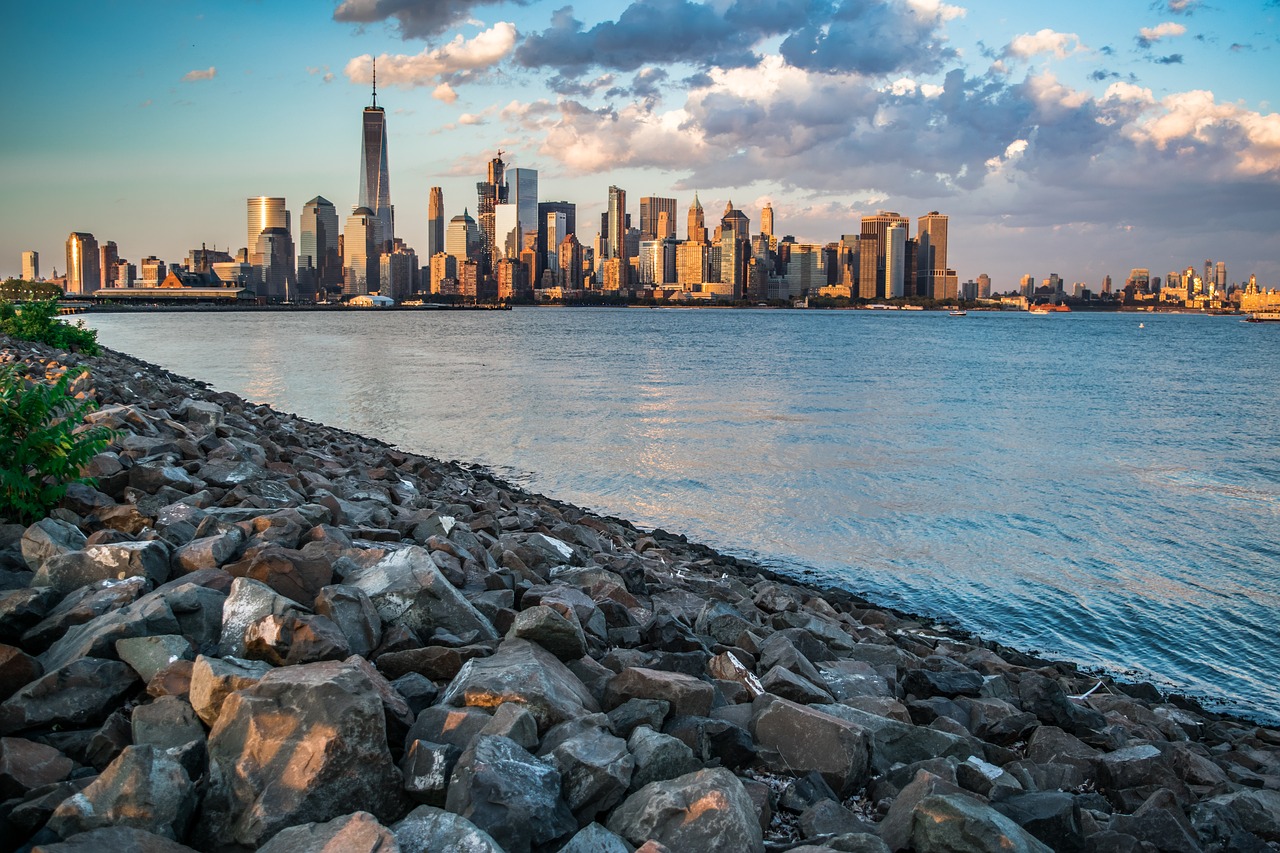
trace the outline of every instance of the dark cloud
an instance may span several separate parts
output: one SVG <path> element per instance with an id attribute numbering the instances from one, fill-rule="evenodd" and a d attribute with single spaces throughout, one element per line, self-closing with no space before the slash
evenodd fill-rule
<path id="1" fill-rule="evenodd" d="M 1166 65 L 1183 64 L 1184 59 L 1182 54 L 1177 53 L 1159 57 L 1153 58 L 1152 61 L 1157 64 Z"/>
<path id="2" fill-rule="evenodd" d="M 472 18 L 477 7 L 509 2 L 519 5 L 527 5 L 534 0 L 342 0 L 333 13 L 334 19 L 341 22 L 365 24 L 394 19 L 402 39 L 419 38 L 426 39 L 440 34 L 455 25 Z"/>
<path id="3" fill-rule="evenodd" d="M 584 80 L 574 77 L 554 76 L 547 81 L 547 87 L 557 94 L 576 97 L 585 97 L 593 94 L 600 89 L 611 86 L 615 83 L 616 77 L 612 74 L 605 74 L 591 80 Z"/>
<path id="4" fill-rule="evenodd" d="M 1114 55 L 1115 51 L 1114 47 L 1108 45 L 1102 47 L 1098 49 L 1098 52 L 1104 55 L 1109 56 Z"/>
<path id="5" fill-rule="evenodd" d="M 1111 79 L 1119 79 L 1121 75 L 1117 72 L 1105 69 L 1097 69 L 1090 74 L 1089 78 L 1097 82 L 1102 82 Z"/>
<path id="6" fill-rule="evenodd" d="M 945 61 L 955 58 L 956 52 L 945 45 L 945 38 L 941 33 L 941 19 L 918 13 L 904 3 L 867 0 L 844 0 L 829 18 L 812 19 L 785 39 L 781 47 L 782 54 L 793 66 L 826 73 L 855 72 L 878 75 L 901 70 L 938 71 Z"/>
<path id="7" fill-rule="evenodd" d="M 1231 51 L 1236 53 L 1243 52 L 1252 52 L 1254 49 L 1252 44 L 1232 43 L 1229 48 Z M 1276 1 L 1280 3 L 1280 0 Z"/>

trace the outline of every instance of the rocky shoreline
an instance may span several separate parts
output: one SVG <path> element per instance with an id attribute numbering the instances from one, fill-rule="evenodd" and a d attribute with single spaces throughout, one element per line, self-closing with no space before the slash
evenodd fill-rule
<path id="1" fill-rule="evenodd" d="M 89 464 L 98 487 L 73 486 L 59 508 L 33 525 L 0 524 L 0 846 L 5 850 L 88 851 L 563 851 L 567 853 L 829 851 L 1256 851 L 1280 849 L 1280 731 L 1216 714 L 1145 684 L 1121 684 L 880 608 L 840 590 L 817 590 L 660 530 L 647 532 L 505 484 L 478 471 L 400 452 L 385 444 L 275 411 L 114 352 L 91 358 L 0 337 L 0 351 L 41 377 L 83 364 L 91 371 L 83 387 L 101 406 L 88 420 L 118 430 L 113 445 Z"/>

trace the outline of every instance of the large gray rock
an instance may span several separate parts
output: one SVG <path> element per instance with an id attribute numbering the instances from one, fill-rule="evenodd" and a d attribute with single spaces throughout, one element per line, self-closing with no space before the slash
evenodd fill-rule
<path id="1" fill-rule="evenodd" d="M 145 830 L 127 826 L 109 826 L 77 834 L 61 842 L 49 844 L 39 844 L 33 848 L 33 853 L 105 853 L 109 851 L 128 851 L 132 853 L 194 853 L 193 848 Z"/>
<path id="2" fill-rule="evenodd" d="M 674 851 L 698 851 L 702 853 L 763 853 L 764 848 L 762 832 L 752 803 L 741 782 L 728 770 L 717 768 L 695 772 L 668 781 L 651 783 L 633 794 L 614 811 L 607 824 L 610 830 L 638 846 L 652 839 Z"/>
<path id="3" fill-rule="evenodd" d="M 161 540 L 94 545 L 81 550 L 60 554 L 44 561 L 32 580 L 32 586 L 48 586 L 63 596 L 90 583 L 103 580 L 136 577 L 146 578 L 154 584 L 163 583 L 169 576 L 169 549 Z"/>
<path id="4" fill-rule="evenodd" d="M 706 716 L 710 711 L 715 691 L 710 683 L 682 673 L 639 667 L 628 667 L 611 680 L 607 686 L 605 700 L 606 706 L 612 708 L 632 699 L 658 699 L 670 702 L 672 716 Z"/>
<path id="5" fill-rule="evenodd" d="M 221 567 L 236 556 L 244 542 L 244 535 L 239 528 L 233 528 L 193 540 L 177 548 L 171 558 L 171 564 L 180 574 L 187 574 L 204 569 Z"/>
<path id="6" fill-rule="evenodd" d="M 344 579 L 347 584 L 360 588 L 370 597 L 384 623 L 403 625 L 422 637 L 429 637 L 438 629 L 459 636 L 476 631 L 481 639 L 497 639 L 498 635 L 489 621 L 473 607 L 443 575 L 427 551 L 416 545 L 390 554 L 373 566 L 353 572 Z"/>
<path id="7" fill-rule="evenodd" d="M 267 615 L 280 615 L 301 613 L 307 610 L 301 604 L 277 593 L 265 584 L 249 578 L 236 578 L 232 583 L 230 593 L 223 605 L 221 634 L 219 652 L 221 656 L 246 657 L 245 634 L 250 625 Z"/>
<path id="8" fill-rule="evenodd" d="M 179 748 L 192 741 L 205 741 L 205 730 L 187 699 L 176 696 L 162 696 L 150 703 L 135 707 L 131 714 L 132 739 L 134 744 L 155 746 L 162 749 Z"/>
<path id="9" fill-rule="evenodd" d="M 581 829 L 558 853 L 631 853 L 631 847 L 621 838 L 598 823 L 591 823 Z"/>
<path id="10" fill-rule="evenodd" d="M 37 521 L 25 530 L 19 542 L 23 558 L 33 573 L 39 571 L 46 561 L 54 557 L 82 549 L 86 541 L 85 535 L 75 526 L 67 522 L 51 518 L 45 518 Z"/>
<path id="11" fill-rule="evenodd" d="M 343 660 L 351 655 L 346 638 L 335 623 L 322 616 L 289 613 L 284 615 L 268 614 L 250 624 L 245 632 L 245 656 L 250 659 L 264 660 L 276 666 L 284 666 L 328 660 Z"/>
<path id="12" fill-rule="evenodd" d="M 59 805 L 49 820 L 47 828 L 64 838 L 78 833 L 109 826 L 128 826 L 149 831 L 174 840 L 183 839 L 199 805 L 197 791 L 187 772 L 177 758 L 165 751 L 152 746 L 128 746 L 88 787 Z"/>
<path id="13" fill-rule="evenodd" d="M 194 662 L 190 680 L 189 699 L 195 712 L 206 725 L 213 726 L 217 720 L 226 697 L 233 692 L 256 684 L 273 667 L 265 662 L 230 657 L 218 658 L 199 655 Z"/>
<path id="14" fill-rule="evenodd" d="M 861 728 L 867 736 L 870 748 L 870 765 L 876 772 L 885 773 L 895 764 L 909 764 L 939 756 L 962 759 L 981 754 L 973 742 L 962 737 L 927 727 L 911 725 L 842 705 L 816 705 L 814 709 L 848 720 Z"/>
<path id="15" fill-rule="evenodd" d="M 0 736 L 32 728 L 57 725 L 69 728 L 79 728 L 101 722 L 120 704 L 124 697 L 140 687 L 133 670 L 124 663 L 96 658 L 81 658 L 43 676 L 19 690 L 0 706 Z"/>
<path id="16" fill-rule="evenodd" d="M 508 638 L 519 638 L 537 643 L 565 662 L 579 659 L 587 653 L 587 641 L 581 625 L 571 621 L 554 608 L 544 605 L 526 608 L 517 614 L 507 634 Z"/>
<path id="17" fill-rule="evenodd" d="M 1255 834 L 1266 841 L 1280 842 L 1280 791 L 1258 789 L 1260 790 L 1244 790 L 1211 798 L 1210 803 L 1228 808 L 1239 821 L 1244 829 Z"/>
<path id="18" fill-rule="evenodd" d="M 345 636 L 352 654 L 369 657 L 382 641 L 382 625 L 378 612 L 369 596 L 359 587 L 343 584 L 325 586 L 316 597 L 315 612 L 333 621 Z"/>
<path id="19" fill-rule="evenodd" d="M 259 849 L 259 853 L 394 853 L 399 847 L 394 834 L 371 814 L 362 810 L 324 822 L 311 822 L 287 828 L 281 831 Z"/>
<path id="20" fill-rule="evenodd" d="M 114 645 L 118 657 L 133 668 L 141 680 L 148 682 L 161 670 L 180 660 L 194 660 L 195 654 L 188 640 L 181 635 L 171 634 L 128 638 L 117 640 Z"/>
<path id="21" fill-rule="evenodd" d="M 554 725 L 590 713 L 598 713 L 600 709 L 584 684 L 555 656 L 538 645 L 524 640 L 509 639 L 503 641 L 493 656 L 469 660 L 450 684 L 440 701 L 442 705 L 471 706 L 495 709 L 505 702 L 517 703 L 525 706 L 534 716 L 542 733 Z"/>
<path id="22" fill-rule="evenodd" d="M 621 802 L 629 787 L 635 764 L 626 742 L 619 738 L 600 732 L 582 734 L 564 741 L 552 750 L 549 758 L 561 774 L 564 799 L 580 824 L 592 821 Z"/>
<path id="23" fill-rule="evenodd" d="M 372 682 L 358 666 L 344 662 L 325 662 L 282 668 L 266 673 L 259 682 L 226 697 L 208 744 L 211 778 L 221 778 L 219 795 L 206 797 L 204 829 L 215 843 L 257 846 L 284 827 L 311 821 L 327 821 L 349 812 L 352 804 L 359 803 L 384 822 L 395 817 L 401 808 L 400 777 L 388 750 L 383 706 Z"/>
<path id="24" fill-rule="evenodd" d="M 506 853 L 490 835 L 466 819 L 454 813 L 430 806 L 424 805 L 416 808 L 403 819 L 391 827 L 401 853 L 436 853 L 440 851 L 455 851 L 459 853 Z"/>
<path id="25" fill-rule="evenodd" d="M 553 767 L 530 754 L 508 737 L 482 735 L 477 737 L 455 766 L 450 783 L 446 803 L 447 809 L 466 818 L 486 832 L 509 853 L 526 853 L 572 833 L 578 825 L 561 795 L 561 775 Z"/>
<path id="26" fill-rule="evenodd" d="M 25 739 L 4 737 L 0 739 L 0 801 L 23 796 L 29 791 L 64 780 L 77 765 L 53 747 Z"/>
<path id="27" fill-rule="evenodd" d="M 144 578 L 132 578 L 121 581 L 108 580 L 92 584 L 74 592 L 59 601 L 53 590 L 45 588 L 27 590 L 36 598 L 25 607 L 19 603 L 18 613 L 0 613 L 6 619 L 0 626 L 8 627 L 8 618 L 14 618 L 22 627 L 20 634 L 22 647 L 30 653 L 43 652 L 74 626 L 84 624 L 105 613 L 125 606 L 135 601 L 147 591 L 148 585 Z M 41 612 L 34 624 L 27 624 L 32 611 Z"/>
<path id="28" fill-rule="evenodd" d="M 628 739 L 627 746 L 634 759 L 635 764 L 628 790 L 635 791 L 653 782 L 668 780 L 694 772 L 702 767 L 690 747 L 678 739 L 645 726 L 639 726 L 634 729 Z"/>
<path id="29" fill-rule="evenodd" d="M 74 660 L 84 657 L 116 658 L 116 641 L 129 638 L 180 633 L 181 627 L 169 606 L 162 596 L 151 593 L 122 608 L 108 612 L 70 630 L 38 658 L 47 671 L 56 669 Z"/>
<path id="30" fill-rule="evenodd" d="M 939 794 L 923 798 L 915 809 L 911 826 L 911 847 L 917 853 L 985 853 L 996 850 L 1012 853 L 1052 853 L 1052 849 L 1041 842 L 1009 818 L 969 797 L 962 795 Z"/>
<path id="31" fill-rule="evenodd" d="M 759 747 L 767 751 L 779 769 L 795 774 L 817 771 L 836 792 L 844 796 L 856 789 L 866 778 L 869 766 L 869 751 L 866 733 L 860 725 L 807 706 L 766 695 L 754 701 L 751 729 Z"/>

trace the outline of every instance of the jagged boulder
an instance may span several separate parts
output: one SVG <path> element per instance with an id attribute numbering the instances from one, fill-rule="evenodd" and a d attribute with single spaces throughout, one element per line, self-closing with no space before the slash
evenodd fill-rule
<path id="1" fill-rule="evenodd" d="M 621 802 L 629 787 L 635 763 L 625 741 L 602 732 L 579 735 L 568 739 L 558 745 L 551 751 L 550 760 L 559 771 L 562 778 L 564 799 L 580 824 L 592 821 Z"/>
<path id="2" fill-rule="evenodd" d="M 286 828 L 278 833 L 259 849 L 259 853 L 393 853 L 398 846 L 395 836 L 390 829 L 380 823 L 374 815 L 364 811 L 358 811 L 323 822 L 310 822 Z"/>
<path id="3" fill-rule="evenodd" d="M 173 754 L 150 745 L 126 747 L 101 775 L 81 792 L 69 798 L 56 808 L 49 820 L 48 828 L 61 837 L 109 826 L 128 826 L 149 831 L 173 840 L 184 839 L 199 803 L 196 788 L 182 764 Z"/>
<path id="4" fill-rule="evenodd" d="M 206 725 L 213 726 L 217 720 L 226 697 L 231 693 L 257 683 L 273 667 L 264 661 L 254 661 L 230 657 L 218 658 L 201 655 L 196 658 L 192 668 L 189 691 L 189 699 L 196 713 Z"/>
<path id="5" fill-rule="evenodd" d="M 170 558 L 168 546 L 158 540 L 147 541 L 92 545 L 80 550 L 59 554 L 44 561 L 36 572 L 32 582 L 33 586 L 49 587 L 64 595 L 96 581 L 134 577 L 143 577 L 157 585 L 168 579 Z"/>
<path id="6" fill-rule="evenodd" d="M 457 851 L 461 853 L 506 853 L 490 835 L 462 816 L 432 806 L 424 805 L 416 808 L 400 821 L 391 827 L 401 853 L 435 853 L 439 851 Z"/>
<path id="7" fill-rule="evenodd" d="M 374 565 L 349 574 L 344 583 L 360 588 L 371 598 L 384 624 L 404 625 L 420 637 L 429 637 L 439 629 L 460 636 L 473 632 L 483 639 L 497 639 L 498 635 L 489 621 L 473 607 L 444 576 L 426 550 L 415 546 L 393 552 Z"/>
<path id="8" fill-rule="evenodd" d="M 987 853 L 994 850 L 1007 851 L 1011 853 L 1052 853 L 1052 849 L 1034 837 L 1011 819 L 974 799 L 964 795 L 936 794 L 922 799 L 914 810 L 911 826 L 910 846 L 917 853 Z"/>
<path id="9" fill-rule="evenodd" d="M 699 771 L 666 781 L 650 783 L 633 794 L 614 811 L 607 824 L 608 829 L 636 845 L 653 840 L 674 851 L 698 851 L 702 853 L 764 853 L 763 835 L 751 800 L 737 777 L 723 767 Z"/>
<path id="10" fill-rule="evenodd" d="M 863 728 L 850 721 L 807 706 L 766 695 L 754 701 L 751 728 L 758 746 L 770 753 L 780 769 L 799 774 L 817 770 L 838 794 L 847 795 L 865 780 L 869 766 L 868 740 Z"/>
<path id="11" fill-rule="evenodd" d="M 57 725 L 74 728 L 98 723 L 105 719 L 124 697 L 140 687 L 133 670 L 124 663 L 96 658 L 80 658 L 43 676 L 22 688 L 0 706 L 0 734 L 8 734 L 32 728 Z"/>

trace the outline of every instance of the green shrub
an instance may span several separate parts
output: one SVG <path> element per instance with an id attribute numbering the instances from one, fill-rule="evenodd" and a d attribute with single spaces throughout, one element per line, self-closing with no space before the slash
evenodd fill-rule
<path id="1" fill-rule="evenodd" d="M 97 341 L 97 331 L 87 328 L 82 321 L 70 324 L 61 320 L 58 314 L 58 303 L 56 298 L 25 303 L 19 308 L 8 302 L 0 302 L 0 332 L 22 340 L 35 341 L 69 351 L 79 351 L 91 355 L 98 355 L 100 351 Z"/>
<path id="2" fill-rule="evenodd" d="M 80 476 L 83 466 L 109 444 L 115 433 L 103 427 L 90 427 L 77 430 L 86 414 L 95 408 L 93 401 L 75 399 L 71 386 L 84 369 L 66 371 L 51 385 L 40 381 L 28 382 L 14 364 L 0 365 L 0 518 L 28 522 L 44 515 L 59 502 L 71 482 L 89 480 Z"/>

